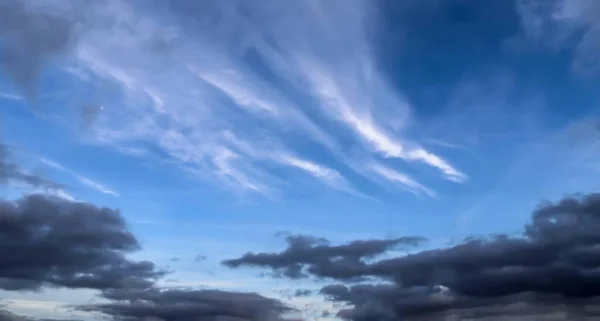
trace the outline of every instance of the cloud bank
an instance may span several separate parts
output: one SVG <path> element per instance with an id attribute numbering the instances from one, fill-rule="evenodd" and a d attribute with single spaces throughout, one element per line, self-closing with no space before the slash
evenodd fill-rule
<path id="1" fill-rule="evenodd" d="M 160 320 L 184 321 L 188 320 L 271 321 L 283 320 L 282 314 L 290 310 L 279 301 L 266 298 L 254 293 L 248 293 L 176 288 L 161 288 L 155 283 L 167 274 L 152 262 L 131 260 L 128 256 L 141 249 L 139 242 L 129 230 L 120 211 L 83 202 L 74 201 L 49 195 L 33 194 L 14 200 L 0 200 L 0 251 L 5 254 L 0 257 L 0 289 L 8 291 L 36 291 L 53 288 L 86 289 L 97 290 L 103 300 L 97 303 L 71 307 L 77 310 L 108 316 L 116 320 L 146 320 L 154 318 Z M 2 184 L 8 179 L 24 179 L 17 165 L 2 161 Z M 47 319 L 38 319 L 12 314 L 2 306 L 0 310 L 0 321 L 41 321 Z M 3 161 L 8 152 L 3 149 Z"/>
<path id="2" fill-rule="evenodd" d="M 535 317 L 544 320 L 564 320 L 594 318 L 600 317 L 600 311 L 597 307 L 600 287 L 599 260 L 600 240 L 597 231 L 600 226 L 600 193 L 566 198 L 557 203 L 544 203 L 532 213 L 531 221 L 524 228 L 521 236 L 497 235 L 482 239 L 471 239 L 452 247 L 412 252 L 400 257 L 372 260 L 372 255 L 388 251 L 387 245 L 398 244 L 399 240 L 356 241 L 340 246 L 319 245 L 314 242 L 290 242 L 284 252 L 247 254 L 237 259 L 225 261 L 225 265 L 232 267 L 255 266 L 286 272 L 284 276 L 294 278 L 301 274 L 323 279 L 345 282 L 326 286 L 321 291 L 332 300 L 354 304 L 354 309 L 341 311 L 340 316 L 356 321 L 371 320 L 440 320 L 468 318 L 485 320 Z M 369 277 L 380 281 L 351 286 L 345 285 L 346 282 Z"/>

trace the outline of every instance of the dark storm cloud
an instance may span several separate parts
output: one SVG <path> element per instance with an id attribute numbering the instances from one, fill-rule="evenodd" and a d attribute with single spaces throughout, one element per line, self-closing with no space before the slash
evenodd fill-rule
<path id="1" fill-rule="evenodd" d="M 113 290 L 105 292 L 105 297 L 113 301 L 109 303 L 83 306 L 79 309 L 86 311 L 100 312 L 119 320 L 129 321 L 146 320 L 150 318 L 156 318 L 160 320 L 177 321 L 202 321 L 233 320 L 269 321 L 282 320 L 280 315 L 288 309 L 278 301 L 266 298 L 254 293 L 243 293 L 212 290 L 162 289 L 153 288 L 142 290 Z"/>
<path id="2" fill-rule="evenodd" d="M 73 36 L 75 24 L 75 20 L 66 16 L 64 9 L 68 9 L 73 2 L 69 1 L 62 2 L 64 12 L 59 12 L 59 9 L 48 4 L 44 4 L 18 0 L 2 0 L 0 4 L 0 65 L 26 97 L 31 100 L 35 99 L 35 88 L 37 79 L 42 69 L 51 59 L 65 50 Z"/>
<path id="3" fill-rule="evenodd" d="M 382 240 L 364 240 L 354 241 L 345 245 L 333 246 L 325 239 L 299 235 L 286 236 L 288 245 L 287 249 L 280 253 L 246 253 L 240 258 L 223 261 L 223 264 L 229 267 L 251 266 L 271 268 L 282 275 L 294 279 L 308 276 L 302 268 L 308 267 L 308 272 L 320 276 L 325 276 L 320 270 L 325 271 L 331 267 L 346 266 L 351 268 L 364 265 L 364 259 L 375 257 L 391 249 L 416 246 L 424 242 L 424 238 L 416 237 L 406 237 Z M 355 273 L 347 278 L 361 277 Z"/>
<path id="4" fill-rule="evenodd" d="M 351 248 L 355 242 L 340 246 L 306 244 L 298 251 L 291 242 L 289 248 L 280 253 L 248 254 L 228 266 L 253 265 L 279 270 L 293 269 L 303 271 L 315 277 L 336 279 L 341 281 L 353 278 L 377 278 L 388 285 L 361 285 L 349 288 L 343 285 L 333 285 L 323 288 L 322 292 L 334 301 L 349 302 L 356 306 L 355 310 L 343 312 L 354 320 L 395 320 L 399 318 L 438 317 L 442 320 L 450 315 L 478 317 L 487 319 L 512 313 L 516 316 L 569 314 L 580 316 L 600 316 L 595 306 L 600 296 L 600 209 L 600 194 L 594 194 L 566 198 L 555 204 L 545 203 L 533 212 L 531 220 L 518 237 L 500 235 L 484 239 L 471 239 L 452 247 L 423 251 L 399 257 L 368 262 L 363 260 L 375 252 L 353 252 L 352 259 L 333 260 L 340 255 L 331 248 Z"/>
<path id="5" fill-rule="evenodd" d="M 128 260 L 125 255 L 139 249 L 139 244 L 133 235 L 128 231 L 125 223 L 119 212 L 108 208 L 101 208 L 87 203 L 70 201 L 41 195 L 30 195 L 14 201 L 0 201 L 0 254 L 0 288 L 7 290 L 32 290 L 47 286 L 74 288 L 107 289 L 114 288 L 144 288 L 152 285 L 152 280 L 163 273 L 156 270 L 154 264 L 146 261 L 136 262 Z"/>
<path id="6" fill-rule="evenodd" d="M 53 190 L 59 189 L 61 185 L 34 174 L 28 173 L 17 164 L 10 161 L 10 154 L 8 146 L 0 142 L 0 184 L 5 184 L 11 182 L 16 182 L 28 185 L 28 186 L 48 189 Z"/>

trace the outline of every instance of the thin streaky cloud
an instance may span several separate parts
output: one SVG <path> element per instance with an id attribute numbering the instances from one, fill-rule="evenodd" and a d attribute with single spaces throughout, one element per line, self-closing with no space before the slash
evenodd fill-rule
<path id="1" fill-rule="evenodd" d="M 0 99 L 3 99 L 15 101 L 22 101 L 23 99 L 23 97 L 19 95 L 15 94 L 0 92 Z"/>
<path id="2" fill-rule="evenodd" d="M 379 164 L 371 165 L 371 170 L 375 173 L 388 181 L 401 184 L 405 188 L 409 191 L 415 194 L 424 194 L 430 197 L 434 197 L 437 195 L 434 191 L 409 177 L 408 175 L 401 173 L 383 165 Z"/>
<path id="3" fill-rule="evenodd" d="M 442 156 L 432 153 L 402 133 L 412 123 L 411 106 L 375 66 L 372 46 L 364 36 L 371 22 L 365 15 L 370 2 L 357 1 L 349 5 L 342 2 L 302 2 L 287 6 L 269 6 L 258 3 L 250 9 L 244 5 L 217 2 L 199 12 L 166 11 L 160 19 L 154 19 L 157 13 L 133 3 L 116 1 L 95 7 L 92 16 L 97 18 L 110 17 L 121 23 L 95 26 L 79 38 L 64 69 L 69 76 L 77 69 L 77 79 L 86 79 L 95 89 L 111 88 L 102 110 L 94 118 L 94 126 L 85 134 L 89 142 L 111 146 L 117 150 L 149 151 L 133 154 L 144 158 L 154 150 L 173 164 L 201 179 L 226 185 L 234 189 L 272 196 L 295 186 L 286 183 L 282 173 L 268 170 L 275 163 L 302 170 L 319 182 L 339 191 L 356 193 L 352 176 L 340 175 L 346 169 L 364 177 L 364 166 L 335 166 L 348 163 L 357 153 L 368 159 L 396 158 L 404 161 L 421 163 L 439 170 L 449 180 L 463 182 L 468 177 Z M 150 35 L 158 35 L 170 18 L 169 33 L 177 35 L 169 39 L 168 56 L 147 47 Z M 314 149 L 334 159 L 333 163 L 321 164 L 306 153 L 304 148 Z M 110 190 L 83 180 L 90 187 L 106 192 Z M 294 155 L 296 162 L 277 156 Z M 138 17 L 145 17 L 143 25 L 136 22 Z M 340 29 L 348 32 L 340 37 Z"/>
<path id="4" fill-rule="evenodd" d="M 41 158 L 40 162 L 50 167 L 68 174 L 76 178 L 79 182 L 88 187 L 101 193 L 117 197 L 121 194 L 113 190 L 100 183 L 86 177 L 77 173 L 54 161 L 46 158 Z"/>

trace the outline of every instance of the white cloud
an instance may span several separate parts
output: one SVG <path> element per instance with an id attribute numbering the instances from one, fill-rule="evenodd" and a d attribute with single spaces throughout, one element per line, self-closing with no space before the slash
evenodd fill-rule
<path id="1" fill-rule="evenodd" d="M 418 194 L 422 193 L 430 197 L 435 197 L 436 193 L 429 188 L 417 182 L 407 175 L 394 170 L 388 167 L 384 166 L 380 164 L 376 164 L 371 166 L 371 170 L 380 176 L 387 180 L 392 182 L 401 184 L 402 187 L 413 193 Z"/>
<path id="2" fill-rule="evenodd" d="M 97 24 L 87 29 L 77 44 L 74 57 L 65 68 L 90 85 L 94 91 L 108 91 L 101 103 L 105 108 L 96 116 L 90 135 L 98 142 L 110 145 L 121 151 L 147 151 L 149 146 L 182 168 L 203 178 L 213 177 L 237 189 L 269 195 L 291 186 L 269 171 L 270 165 L 283 165 L 302 170 L 332 188 L 358 195 L 341 170 L 330 164 L 319 164 L 298 147 L 309 148 L 336 158 L 336 163 L 347 165 L 351 156 L 346 144 L 352 144 L 352 154 L 366 155 L 368 159 L 394 158 L 424 164 L 440 171 L 449 180 L 461 182 L 468 177 L 442 157 L 429 151 L 403 134 L 403 130 L 411 121 L 411 107 L 397 90 L 389 86 L 375 65 L 372 46 L 365 35 L 370 23 L 367 7 L 373 4 L 368 1 L 309 1 L 279 5 L 255 3 L 251 6 L 240 3 L 214 2 L 210 6 L 190 7 L 176 13 L 160 10 L 160 16 L 130 2 L 111 2 L 93 8 L 92 20 L 98 22 L 110 17 L 111 24 Z M 84 184 L 106 192 L 111 190 L 82 179 Z M 361 176 L 365 166 L 350 166 Z M 148 152 L 134 153 L 144 158 Z"/>
<path id="3" fill-rule="evenodd" d="M 109 188 L 104 185 L 86 177 L 75 172 L 52 160 L 44 158 L 40 158 L 40 162 L 57 170 L 64 172 L 74 177 L 81 183 L 84 185 L 101 193 L 117 197 L 121 195 L 119 193 Z M 67 196 L 66 194 L 62 193 L 62 195 Z"/>
<path id="4" fill-rule="evenodd" d="M 287 155 L 280 156 L 280 160 L 284 163 L 302 170 L 332 186 L 338 189 L 348 189 L 349 187 L 347 182 L 338 171 L 316 163 L 311 161 Z"/>

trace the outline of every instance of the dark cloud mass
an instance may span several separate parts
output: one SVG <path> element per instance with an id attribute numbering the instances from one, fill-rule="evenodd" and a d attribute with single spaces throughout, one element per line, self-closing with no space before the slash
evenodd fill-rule
<path id="1" fill-rule="evenodd" d="M 146 320 L 153 318 L 170 321 L 229 321 L 242 320 L 261 321 L 273 321 L 282 320 L 280 315 L 288 309 L 278 301 L 266 298 L 253 293 L 243 293 L 212 290 L 162 289 L 153 288 L 142 290 L 113 290 L 105 292 L 105 297 L 114 301 L 104 304 L 91 305 L 80 307 L 81 310 L 99 312 L 112 316 L 119 320 L 129 321 Z"/>
<path id="2" fill-rule="evenodd" d="M 308 275 L 303 268 L 308 267 L 308 273 L 319 276 L 327 276 L 328 269 L 340 266 L 345 266 L 351 269 L 364 264 L 364 259 L 375 257 L 389 250 L 404 247 L 412 247 L 422 243 L 425 239 L 418 237 L 406 237 L 383 240 L 363 240 L 355 241 L 345 245 L 333 246 L 325 239 L 301 235 L 293 235 L 285 237 L 289 247 L 282 253 L 247 253 L 237 259 L 226 260 L 222 263 L 229 267 L 251 266 L 272 268 L 278 273 L 286 277 L 295 279 L 302 278 Z M 348 271 L 347 278 L 361 277 L 361 275 Z"/>
<path id="3" fill-rule="evenodd" d="M 16 314 L 4 310 L 0 310 L 0 321 L 77 321 L 75 320 L 64 320 L 56 319 L 44 318 L 42 319 L 29 317 Z"/>
<path id="4" fill-rule="evenodd" d="M 341 284 L 325 286 L 321 291 L 332 300 L 354 304 L 354 309 L 340 312 L 342 316 L 354 320 L 446 320 L 451 317 L 461 320 L 465 318 L 492 320 L 511 320 L 533 318 L 537 320 L 600 320 L 599 300 L 600 296 L 600 206 L 600 194 L 589 195 L 566 198 L 555 204 L 548 203 L 537 208 L 520 236 L 497 236 L 486 239 L 472 239 L 452 247 L 428 250 L 394 258 L 366 261 L 367 256 L 386 251 L 385 247 L 380 248 L 381 252 L 366 251 L 355 242 L 339 246 L 305 244 L 299 248 L 293 241 L 282 253 L 246 254 L 241 258 L 224 262 L 229 266 L 251 265 L 280 270 L 306 271 L 308 275 L 342 281 L 354 278 L 377 277 L 382 284 L 365 284 L 350 286 Z M 344 248 L 344 259 L 334 260 L 340 254 L 334 250 Z M 378 244 L 386 244 L 382 239 Z"/>
<path id="5" fill-rule="evenodd" d="M 129 230 L 119 211 L 82 202 L 76 202 L 45 195 L 34 194 L 12 201 L 0 199 L 0 290 L 23 291 L 57 287 L 95 289 L 99 290 L 105 300 L 100 304 L 73 307 L 80 310 L 101 313 L 116 320 L 207 321 L 272 321 L 283 320 L 280 315 L 288 309 L 279 301 L 266 298 L 256 294 L 205 290 L 158 288 L 155 282 L 166 274 L 149 261 L 135 261 L 128 259 L 127 255 L 140 249 L 139 243 Z M 0 149 L 0 184 L 15 179 L 24 180 L 19 166 L 6 162 L 7 149 Z M 0 305 L 0 321 L 42 321 L 50 319 L 32 318 L 13 314 Z"/>
<path id="6" fill-rule="evenodd" d="M 154 264 L 146 261 L 134 262 L 127 259 L 125 255 L 138 249 L 139 246 L 134 236 L 129 232 L 123 219 L 118 211 L 81 202 L 74 202 L 42 195 L 30 195 L 14 201 L 0 201 L 0 253 L 11 253 L 0 257 L 0 288 L 10 290 L 37 289 L 46 285 L 79 288 L 107 289 L 112 288 L 147 287 L 152 284 L 151 280 L 161 275 L 155 268 Z"/>

